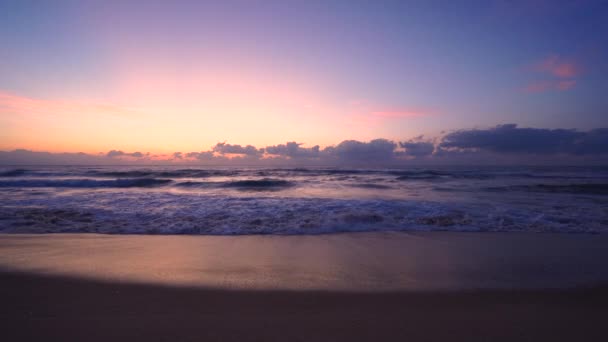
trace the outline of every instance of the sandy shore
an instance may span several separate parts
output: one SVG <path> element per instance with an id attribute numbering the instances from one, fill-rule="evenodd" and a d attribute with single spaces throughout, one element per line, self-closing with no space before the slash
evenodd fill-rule
<path id="1" fill-rule="evenodd" d="M 3 340 L 105 341 L 109 340 L 192 341 L 355 341 L 362 340 L 461 341 L 570 341 L 574 340 L 605 341 L 608 333 L 604 322 L 608 313 L 608 272 L 605 262 L 608 256 L 608 237 L 603 235 L 434 233 L 366 233 L 312 236 L 253 236 L 231 237 L 169 236 L 47 235 L 0 235 L 0 318 Z"/>
<path id="2" fill-rule="evenodd" d="M 608 314 L 608 289 L 503 291 L 497 290 L 455 292 L 365 292 L 271 291 L 225 290 L 104 282 L 52 276 L 46 277 L 0 272 L 0 332 L 3 341 L 536 341 L 605 341 L 608 330 L 604 322 Z"/>
<path id="3" fill-rule="evenodd" d="M 529 234 L 505 233 L 396 233 L 388 232 L 300 236 L 156 236 L 73 234 L 39 235 L 0 235 L 0 270 L 80 277 L 97 280 L 146 283 L 181 286 L 198 286 L 227 289 L 333 290 L 371 291 L 492 289 L 531 288 L 564 288 L 576 286 L 591 286 L 608 283 L 608 235 Z"/>

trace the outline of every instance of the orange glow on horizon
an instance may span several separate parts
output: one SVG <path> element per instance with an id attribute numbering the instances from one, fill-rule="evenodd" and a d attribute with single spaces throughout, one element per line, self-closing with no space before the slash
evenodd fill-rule
<path id="1" fill-rule="evenodd" d="M 226 73 L 206 74 L 151 74 L 137 69 L 118 81 L 113 95 L 97 100 L 79 100 L 45 99 L 19 95 L 6 91 L 0 91 L 0 108 L 5 114 L 0 119 L 4 131 L 0 144 L 0 150 L 28 149 L 33 151 L 101 153 L 114 149 L 146 152 L 163 155 L 175 152 L 206 151 L 218 142 L 227 141 L 236 144 L 251 144 L 258 147 L 296 141 L 307 146 L 317 145 L 328 146 L 347 139 L 376 139 L 378 127 L 393 119 L 424 116 L 412 111 L 386 112 L 362 108 L 354 115 L 348 105 L 332 102 L 310 90 L 312 86 L 290 84 L 276 77 Z"/>

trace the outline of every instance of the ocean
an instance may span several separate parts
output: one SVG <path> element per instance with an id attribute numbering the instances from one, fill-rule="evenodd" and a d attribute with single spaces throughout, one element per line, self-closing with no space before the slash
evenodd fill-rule
<path id="1" fill-rule="evenodd" d="M 213 235 L 270 234 L 312 234 L 367 231 L 458 231 L 595 233 L 608 232 L 608 167 L 445 167 L 393 169 L 329 168 L 215 168 L 191 167 L 62 166 L 58 167 L 4 167 L 0 169 L 0 233 L 48 233 L 87 232 L 117 234 L 190 234 Z"/>

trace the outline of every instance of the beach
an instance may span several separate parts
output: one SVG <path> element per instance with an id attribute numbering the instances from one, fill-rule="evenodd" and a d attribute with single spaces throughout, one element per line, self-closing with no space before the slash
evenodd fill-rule
<path id="1" fill-rule="evenodd" d="M 0 342 L 83 341 L 388 342 L 608 341 L 608 65 L 608 1 L 215 1 L 91 1 L 0 1 L 0 335 Z"/>
<path id="2" fill-rule="evenodd" d="M 32 340 L 230 340 L 239 341 L 300 340 L 305 341 L 368 340 L 483 341 L 605 339 L 604 319 L 608 313 L 608 270 L 601 265 L 608 255 L 608 236 L 599 234 L 461 233 L 438 232 L 428 233 L 383 232 L 296 236 L 154 236 L 75 234 L 33 235 L 0 235 L 1 290 L 3 333 L 9 341 Z"/>

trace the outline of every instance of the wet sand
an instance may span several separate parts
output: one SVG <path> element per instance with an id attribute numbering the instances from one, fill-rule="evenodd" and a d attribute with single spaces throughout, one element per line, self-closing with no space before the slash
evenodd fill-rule
<path id="1" fill-rule="evenodd" d="M 107 281 L 133 282 L 180 286 L 200 286 L 227 289 L 374 291 L 491 289 L 532 288 L 560 288 L 608 284 L 608 235 L 570 234 L 482 233 L 410 233 L 386 232 L 296 236 L 170 236 L 75 234 L 31 235 L 10 234 L 0 235 L 0 269 L 41 274 L 60 275 Z"/>
<path id="2" fill-rule="evenodd" d="M 370 340 L 457 341 L 537 341 L 606 340 L 608 309 L 608 272 L 605 262 L 608 255 L 608 241 L 606 235 L 434 233 L 365 233 L 310 236 L 253 236 L 231 237 L 66 235 L 0 235 L 0 316 L 2 340 L 65 340 L 236 341 L 361 341 Z"/>

